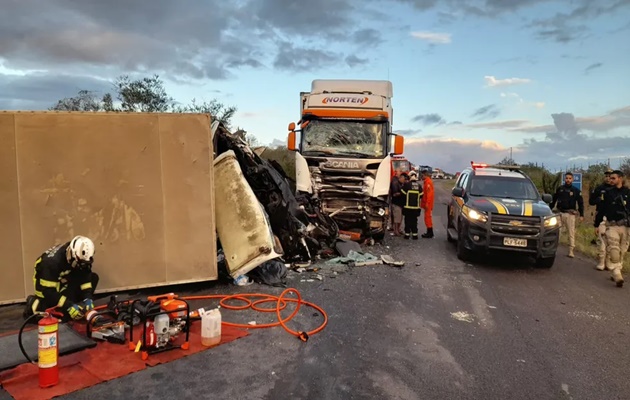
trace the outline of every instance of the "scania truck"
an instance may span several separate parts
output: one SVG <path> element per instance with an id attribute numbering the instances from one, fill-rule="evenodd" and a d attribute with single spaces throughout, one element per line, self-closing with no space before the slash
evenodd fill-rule
<path id="1" fill-rule="evenodd" d="M 390 81 L 374 80 L 313 80 L 310 92 L 300 92 L 300 121 L 289 124 L 288 149 L 296 152 L 296 189 L 298 193 L 315 197 L 320 202 L 323 212 L 331 216 L 338 224 L 340 231 L 350 232 L 354 237 L 380 239 L 384 236 L 388 217 L 388 196 L 391 179 L 392 156 L 403 154 L 404 138 L 392 133 L 392 108 L 393 86 Z"/>

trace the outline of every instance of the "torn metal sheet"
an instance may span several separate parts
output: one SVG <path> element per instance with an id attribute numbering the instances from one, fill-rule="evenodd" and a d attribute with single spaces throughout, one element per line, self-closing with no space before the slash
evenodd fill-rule
<path id="1" fill-rule="evenodd" d="M 259 202 L 251 188 L 246 181 L 233 151 L 227 151 L 215 159 L 214 164 L 215 191 L 216 217 L 217 231 L 225 256 L 228 272 L 233 279 L 250 271 L 265 262 L 281 256 L 281 250 L 276 247 L 273 233 L 270 229 L 268 218 L 264 208 Z"/>
<path id="2" fill-rule="evenodd" d="M 314 260 L 320 254 L 333 246 L 338 236 L 338 228 L 335 221 L 321 212 L 320 203 L 315 199 L 311 199 L 305 196 L 296 197 L 286 175 L 279 164 L 263 159 L 253 151 L 241 137 L 232 134 L 221 124 L 216 121 L 213 125 L 213 136 L 214 148 L 218 156 L 232 150 L 242 171 L 244 177 L 258 201 L 264 208 L 268 216 L 271 229 L 278 238 L 284 252 L 283 258 L 286 262 L 307 261 Z"/>

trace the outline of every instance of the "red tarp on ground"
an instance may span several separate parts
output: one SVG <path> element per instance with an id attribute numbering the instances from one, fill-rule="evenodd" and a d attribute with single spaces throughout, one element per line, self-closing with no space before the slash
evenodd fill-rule
<path id="1" fill-rule="evenodd" d="M 17 400 L 31 400 L 48 399 L 86 388 L 102 382 L 121 377 L 159 364 L 168 362 L 209 349 L 201 345 L 200 322 L 191 325 L 189 341 L 190 345 L 188 350 L 176 349 L 152 355 L 145 361 L 141 361 L 141 353 L 130 351 L 127 344 L 123 345 L 101 342 L 94 348 L 85 350 L 59 358 L 59 383 L 54 387 L 43 389 L 38 386 L 38 365 L 27 363 L 7 371 L 0 373 L 0 382 L 5 390 Z M 221 345 L 248 335 L 247 331 L 227 326 L 222 326 Z M 141 338 L 141 331 L 134 330 L 134 342 Z"/>

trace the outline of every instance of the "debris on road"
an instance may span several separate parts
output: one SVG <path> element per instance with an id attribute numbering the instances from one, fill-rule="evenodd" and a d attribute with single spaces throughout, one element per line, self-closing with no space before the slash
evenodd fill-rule
<path id="1" fill-rule="evenodd" d="M 464 311 L 457 311 L 459 312 L 454 312 L 450 313 L 451 317 L 454 319 L 464 322 L 472 323 L 474 320 L 474 316 Z"/>
<path id="2" fill-rule="evenodd" d="M 381 255 L 381 259 L 385 264 L 393 266 L 400 267 L 404 266 L 405 262 L 403 261 L 396 261 L 392 256 L 388 255 Z"/>
<path id="3" fill-rule="evenodd" d="M 350 250 L 347 256 L 343 257 L 338 257 L 327 261 L 326 264 L 348 264 L 354 266 L 366 266 L 373 265 L 382 264 L 381 260 L 375 256 L 369 253 Z"/>

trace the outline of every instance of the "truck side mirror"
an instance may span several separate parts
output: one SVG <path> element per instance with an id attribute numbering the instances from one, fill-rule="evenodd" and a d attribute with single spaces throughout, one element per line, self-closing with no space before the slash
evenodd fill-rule
<path id="1" fill-rule="evenodd" d="M 292 151 L 296 151 L 297 150 L 296 141 L 296 132 L 293 130 L 291 130 L 288 135 L 287 146 L 288 150 Z M 296 124 L 292 123 L 294 127 L 296 126 L 294 125 Z"/>
<path id="2" fill-rule="evenodd" d="M 550 204 L 552 201 L 553 200 L 552 195 L 546 193 L 542 195 L 542 199 L 545 203 Z"/>
<path id="3" fill-rule="evenodd" d="M 456 187 L 452 189 L 452 195 L 456 197 L 463 197 L 464 193 L 464 189 L 460 187 Z"/>
<path id="4" fill-rule="evenodd" d="M 402 155 L 404 151 L 404 139 L 402 136 L 398 135 L 394 135 L 394 155 Z"/>
<path id="5" fill-rule="evenodd" d="M 294 122 L 290 122 L 292 123 L 289 123 L 288 128 L 289 131 L 295 131 L 296 125 Z"/>

